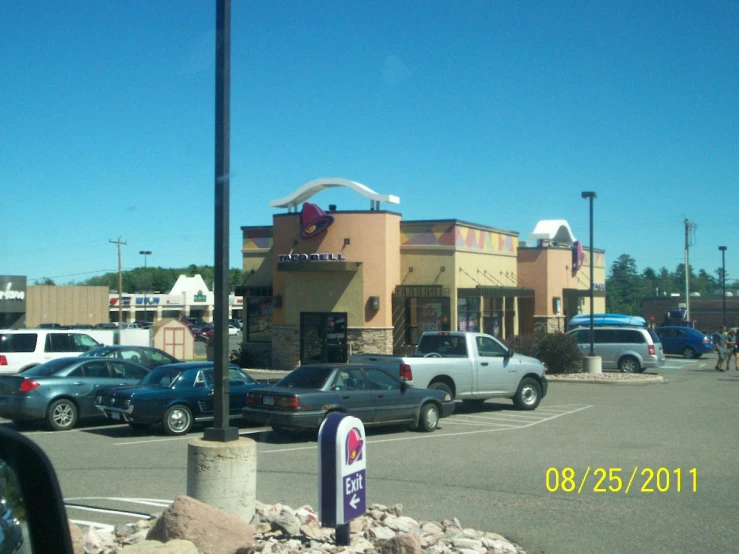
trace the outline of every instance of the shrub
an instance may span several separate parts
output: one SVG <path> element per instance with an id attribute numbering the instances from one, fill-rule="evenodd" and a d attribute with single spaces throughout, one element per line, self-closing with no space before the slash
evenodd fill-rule
<path id="1" fill-rule="evenodd" d="M 538 344 L 539 350 L 539 359 L 546 365 L 548 373 L 556 374 L 561 373 L 574 373 L 582 371 L 582 360 L 583 356 L 577 345 L 573 337 L 560 333 L 550 333 L 545 335 L 540 339 Z"/>
<path id="2" fill-rule="evenodd" d="M 538 337 L 534 334 L 526 334 L 522 335 L 517 335 L 504 340 L 504 345 L 515 352 L 526 356 L 537 357 L 539 356 Z"/>

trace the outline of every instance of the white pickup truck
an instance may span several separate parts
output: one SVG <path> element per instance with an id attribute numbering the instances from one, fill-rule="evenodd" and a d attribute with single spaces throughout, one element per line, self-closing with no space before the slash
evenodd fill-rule
<path id="1" fill-rule="evenodd" d="M 406 357 L 378 354 L 360 354 L 350 356 L 349 363 L 366 363 L 382 367 L 416 387 L 442 390 L 450 394 L 452 398 L 469 402 L 480 402 L 492 398 L 511 398 L 517 409 L 534 410 L 547 392 L 546 368 L 539 360 L 514 353 L 493 337 L 485 334 L 468 332 L 425 332 L 420 339 L 413 356 Z"/>

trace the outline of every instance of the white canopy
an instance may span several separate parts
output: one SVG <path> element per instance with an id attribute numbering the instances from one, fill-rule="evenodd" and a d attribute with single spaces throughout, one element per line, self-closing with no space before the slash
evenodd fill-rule
<path id="1" fill-rule="evenodd" d="M 296 208 L 315 194 L 327 188 L 338 187 L 345 187 L 350 189 L 371 200 L 373 208 L 377 207 L 379 210 L 379 203 L 384 202 L 392 204 L 399 204 L 400 201 L 398 197 L 393 195 L 382 195 L 377 193 L 363 184 L 343 178 L 321 178 L 308 182 L 289 195 L 283 198 L 270 201 L 270 206 L 277 208 Z"/>
<path id="2" fill-rule="evenodd" d="M 566 220 L 543 220 L 538 222 L 533 232 L 531 233 L 530 238 L 555 242 L 562 246 L 571 246 L 576 240 Z"/>

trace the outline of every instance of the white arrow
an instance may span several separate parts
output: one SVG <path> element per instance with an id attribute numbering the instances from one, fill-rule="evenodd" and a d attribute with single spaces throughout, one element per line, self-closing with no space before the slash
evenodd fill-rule
<path id="1" fill-rule="evenodd" d="M 360 502 L 360 498 L 356 494 L 353 494 L 352 498 L 349 503 L 353 509 L 356 509 L 357 504 Z"/>

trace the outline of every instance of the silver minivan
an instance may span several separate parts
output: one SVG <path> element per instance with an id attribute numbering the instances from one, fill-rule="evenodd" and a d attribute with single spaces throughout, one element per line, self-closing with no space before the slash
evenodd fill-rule
<path id="1" fill-rule="evenodd" d="M 663 346 L 658 335 L 651 329 L 639 327 L 615 326 L 594 326 L 594 354 L 601 357 L 603 369 L 618 369 L 624 372 L 642 372 L 647 368 L 656 368 L 662 366 L 665 361 Z M 587 355 L 590 350 L 590 336 L 588 327 L 579 327 L 566 333 L 575 339 L 581 351 Z"/>

